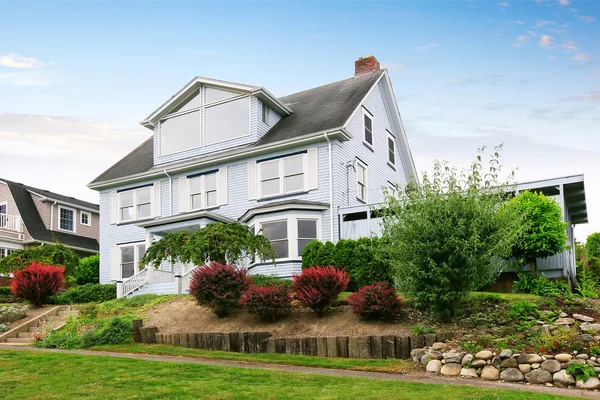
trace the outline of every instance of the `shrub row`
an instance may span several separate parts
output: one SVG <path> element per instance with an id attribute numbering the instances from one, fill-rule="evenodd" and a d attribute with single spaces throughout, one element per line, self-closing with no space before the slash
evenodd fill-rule
<path id="1" fill-rule="evenodd" d="M 116 317 L 99 320 L 84 321 L 74 320 L 68 321 L 64 329 L 57 331 L 52 331 L 42 326 L 38 328 L 41 333 L 38 337 L 34 331 L 34 336 L 39 340 L 33 345 L 37 347 L 67 349 L 85 348 L 93 346 L 126 343 L 132 341 L 132 322 L 131 318 L 123 317 Z"/>
<path id="2" fill-rule="evenodd" d="M 48 298 L 48 303 L 55 304 L 79 304 L 95 302 L 103 302 L 116 299 L 116 285 L 112 284 L 86 284 L 73 287 L 62 293 Z"/>
<path id="3" fill-rule="evenodd" d="M 391 264 L 385 250 L 386 239 L 374 237 L 372 238 L 361 238 L 357 240 L 344 239 L 338 241 L 335 245 L 331 242 L 311 241 L 304 249 L 302 255 L 302 267 L 307 268 L 317 265 L 331 265 L 344 270 L 350 276 L 349 291 L 355 291 L 359 288 L 379 282 L 387 282 L 393 284 Z"/>

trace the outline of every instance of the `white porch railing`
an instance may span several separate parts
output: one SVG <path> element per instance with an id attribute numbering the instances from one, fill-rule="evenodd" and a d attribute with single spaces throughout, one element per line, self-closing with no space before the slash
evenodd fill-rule
<path id="1" fill-rule="evenodd" d="M 127 279 L 123 280 L 122 284 L 123 286 L 123 295 L 117 297 L 124 297 L 130 294 L 144 285 L 150 283 L 162 283 L 175 281 L 175 274 L 169 271 L 159 270 L 152 267 L 146 267 Z"/>
<path id="2" fill-rule="evenodd" d="M 192 268 L 183 273 L 181 277 L 182 283 L 181 289 L 183 293 L 184 292 L 188 291 L 191 282 L 191 278 L 193 274 L 193 272 L 199 267 L 197 266 L 193 266 Z"/>
<path id="3" fill-rule="evenodd" d="M 167 282 L 173 282 L 175 279 L 175 275 L 173 272 L 156 269 L 152 267 L 149 267 L 150 269 L 149 277 L 148 282 L 162 283 Z"/>
<path id="4" fill-rule="evenodd" d="M 0 229 L 4 229 L 12 231 L 19 233 L 23 233 L 23 227 L 20 216 L 16 215 L 0 214 Z"/>

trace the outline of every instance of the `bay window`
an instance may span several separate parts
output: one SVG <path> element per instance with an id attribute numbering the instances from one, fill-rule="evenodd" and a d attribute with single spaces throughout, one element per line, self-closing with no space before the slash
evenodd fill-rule
<path id="1" fill-rule="evenodd" d="M 276 258 L 288 258 L 289 254 L 288 227 L 288 220 L 282 220 L 280 221 L 266 222 L 262 224 L 263 235 L 267 237 L 270 241 L 272 246 L 277 254 Z"/>
<path id="2" fill-rule="evenodd" d="M 304 248 L 307 244 L 313 240 L 317 239 L 317 220 L 307 219 L 298 219 L 297 223 L 298 239 L 298 256 L 301 257 Z"/>
<path id="3" fill-rule="evenodd" d="M 316 239 L 320 239 L 319 228 L 320 230 L 320 218 L 314 214 L 303 214 L 296 213 L 280 215 L 275 217 L 258 218 L 257 224 L 262 234 L 268 238 L 276 253 L 276 260 L 289 259 L 295 260 L 300 258 L 303 250 L 308 243 Z"/>

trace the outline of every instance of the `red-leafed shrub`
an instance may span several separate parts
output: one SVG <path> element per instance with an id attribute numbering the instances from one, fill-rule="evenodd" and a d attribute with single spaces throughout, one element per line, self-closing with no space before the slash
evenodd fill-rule
<path id="1" fill-rule="evenodd" d="M 226 265 L 218 262 L 212 262 L 199 268 L 192 273 L 190 285 L 190 293 L 195 297 L 199 304 L 208 306 L 214 311 L 217 316 L 221 317 L 229 315 L 239 304 L 239 300 L 243 292 L 249 288 L 252 282 L 245 269 L 239 269 L 229 264 Z"/>
<path id="2" fill-rule="evenodd" d="M 304 269 L 300 275 L 293 274 L 293 289 L 302 304 L 312 309 L 319 315 L 324 315 L 333 301 L 337 299 L 338 295 L 345 290 L 349 282 L 350 278 L 343 270 L 339 270 L 332 266 L 318 266 Z"/>
<path id="3" fill-rule="evenodd" d="M 271 283 L 263 286 L 252 286 L 244 292 L 240 300 L 241 305 L 251 314 L 255 314 L 264 320 L 274 320 L 289 315 L 291 308 L 291 301 L 289 285 L 283 284 L 275 284 Z"/>
<path id="4" fill-rule="evenodd" d="M 381 283 L 377 282 L 373 284 L 362 288 L 348 298 L 348 304 L 352 307 L 352 311 L 364 318 L 371 319 L 382 319 L 387 320 L 396 318 L 400 314 L 402 304 L 395 290 L 386 283 Z"/>
<path id="5" fill-rule="evenodd" d="M 42 306 L 47 298 L 53 295 L 59 290 L 63 283 L 64 273 L 64 267 L 50 265 L 46 265 L 36 262 L 32 262 L 24 270 L 16 271 L 13 278 L 11 289 L 14 295 L 27 300 L 37 307 Z"/>

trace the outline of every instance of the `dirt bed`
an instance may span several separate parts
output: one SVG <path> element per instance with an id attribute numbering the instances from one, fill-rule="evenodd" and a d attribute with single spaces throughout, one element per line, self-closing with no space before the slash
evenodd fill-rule
<path id="1" fill-rule="evenodd" d="M 411 325 L 422 323 L 416 320 L 402 320 L 402 322 L 388 323 L 381 321 L 375 321 L 365 322 L 353 314 L 348 306 L 337 307 L 326 317 L 318 318 L 310 310 L 302 308 L 295 308 L 290 316 L 279 321 L 271 322 L 264 322 L 242 311 L 225 318 L 218 318 L 210 309 L 197 305 L 194 300 L 186 298 L 178 298 L 157 306 L 148 311 L 144 326 L 155 326 L 159 328 L 159 332 L 168 334 L 177 333 L 223 332 L 268 331 L 274 337 L 340 336 L 395 335 L 405 335 L 410 334 Z"/>

